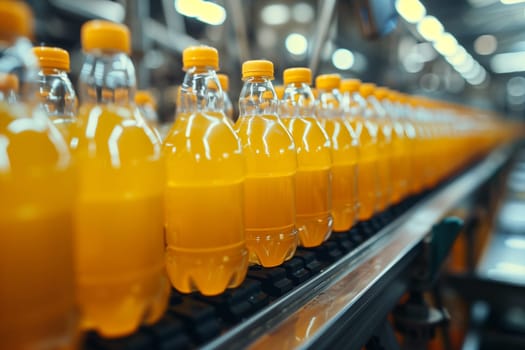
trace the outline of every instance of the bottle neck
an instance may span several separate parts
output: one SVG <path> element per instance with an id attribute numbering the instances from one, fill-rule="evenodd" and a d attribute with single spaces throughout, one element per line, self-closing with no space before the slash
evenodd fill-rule
<path id="1" fill-rule="evenodd" d="M 41 69 L 38 75 L 40 105 L 46 112 L 48 116 L 74 117 L 76 112 L 76 95 L 73 87 L 68 77 L 66 72 L 58 69 L 51 68 Z"/>
<path id="2" fill-rule="evenodd" d="M 215 71 L 212 67 L 191 67 L 186 73 L 181 87 L 179 99 L 179 105 L 177 108 L 177 113 L 210 112 L 223 112 L 224 106 L 224 95 Z"/>
<path id="3" fill-rule="evenodd" d="M 98 52 L 93 53 L 88 53 L 81 70 L 79 80 L 79 91 L 83 103 L 94 104 L 108 104 L 129 105 L 134 104 L 134 96 L 136 89 L 136 79 L 134 66 L 130 58 L 125 53 L 119 52 L 114 53 Z"/>
<path id="4" fill-rule="evenodd" d="M 249 117 L 265 115 L 277 115 L 279 102 L 278 101 L 276 93 L 269 77 L 252 77 L 245 80 L 239 99 L 239 112 L 241 117 Z"/>
<path id="5" fill-rule="evenodd" d="M 0 92 L 0 101 L 4 101 L 10 104 L 15 104 L 20 101 L 28 105 L 34 106 L 38 102 L 35 93 L 37 86 L 38 62 L 32 51 L 32 44 L 27 38 L 21 37 L 5 40 L 0 40 L 0 73 L 6 77 L 9 75 L 14 75 L 18 82 L 16 90 L 12 88 L 7 88 Z"/>
<path id="6" fill-rule="evenodd" d="M 341 110 L 342 102 L 342 97 L 338 90 L 328 90 L 318 89 L 318 96 L 316 106 L 317 115 L 320 117 L 333 117 L 342 116 L 342 108 Z"/>
<path id="7" fill-rule="evenodd" d="M 283 98 L 279 103 L 279 116 L 296 117 L 310 117 L 315 115 L 315 100 L 310 87 L 304 83 L 290 83 L 285 88 Z"/>

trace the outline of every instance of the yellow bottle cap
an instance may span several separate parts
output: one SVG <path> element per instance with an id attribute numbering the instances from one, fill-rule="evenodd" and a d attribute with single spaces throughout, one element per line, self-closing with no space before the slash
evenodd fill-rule
<path id="1" fill-rule="evenodd" d="M 285 89 L 283 85 L 276 85 L 278 86 L 274 86 L 275 91 L 278 99 L 281 100 L 283 99 L 284 95 L 284 91 Z"/>
<path id="2" fill-rule="evenodd" d="M 217 49 L 209 46 L 191 46 L 183 50 L 183 70 L 187 70 L 193 67 L 210 67 L 215 70 L 219 70 L 219 55 Z"/>
<path id="3" fill-rule="evenodd" d="M 4 0 L 0 2 L 0 39 L 9 41 L 17 37 L 33 38 L 33 14 L 30 7 L 25 3 L 21 1 L 8 1 Z"/>
<path id="4" fill-rule="evenodd" d="M 156 101 L 153 95 L 147 90 L 137 90 L 135 94 L 135 103 L 140 106 L 143 105 L 149 105 L 153 107 L 153 109 L 156 109 L 157 105 L 156 106 Z"/>
<path id="5" fill-rule="evenodd" d="M 357 92 L 359 89 L 360 84 L 361 86 L 361 81 L 357 79 L 345 79 L 341 81 L 340 88 L 341 92 Z"/>
<path id="6" fill-rule="evenodd" d="M 218 79 L 220 84 L 223 91 L 228 92 L 229 90 L 229 77 L 225 74 L 217 74 Z"/>
<path id="7" fill-rule="evenodd" d="M 33 52 L 37 58 L 41 68 L 59 69 L 68 72 L 70 71 L 70 60 L 68 52 L 60 48 L 52 47 L 47 47 L 41 46 L 39 47 L 34 47 Z"/>
<path id="8" fill-rule="evenodd" d="M 311 85 L 312 81 L 312 71 L 308 68 L 299 67 L 297 68 L 291 68 L 284 70 L 283 75 L 283 80 L 285 85 L 292 83 L 303 83 Z"/>
<path id="9" fill-rule="evenodd" d="M 367 97 L 371 95 L 375 89 L 376 87 L 376 85 L 372 83 L 362 83 L 359 88 L 359 92 L 363 97 Z"/>
<path id="10" fill-rule="evenodd" d="M 384 99 L 388 94 L 389 90 L 387 88 L 383 87 L 378 87 L 374 89 L 373 93 L 376 98 L 380 100 Z"/>
<path id="11" fill-rule="evenodd" d="M 339 88 L 341 80 L 341 78 L 339 74 L 323 74 L 325 75 L 321 75 L 317 76 L 316 81 L 316 85 L 317 89 L 330 90 Z"/>
<path id="12" fill-rule="evenodd" d="M 99 50 L 106 51 L 119 51 L 130 55 L 131 49 L 131 36 L 128 27 L 122 24 L 101 20 L 92 20 L 83 24 L 81 30 L 81 40 L 83 51 Z"/>
<path id="13" fill-rule="evenodd" d="M 242 68 L 242 80 L 252 77 L 267 77 L 273 80 L 274 76 L 274 66 L 272 62 L 267 60 L 251 60 L 243 63 Z"/>
<path id="14" fill-rule="evenodd" d="M 13 91 L 18 92 L 19 88 L 19 81 L 18 77 L 14 74 L 8 73 L 0 73 L 0 91 L 4 92 L 9 91 Z"/>

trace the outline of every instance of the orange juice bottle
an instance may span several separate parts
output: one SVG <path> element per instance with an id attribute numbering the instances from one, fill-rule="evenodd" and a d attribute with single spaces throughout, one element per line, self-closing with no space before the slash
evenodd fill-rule
<path id="1" fill-rule="evenodd" d="M 186 74 L 181 88 L 179 104 L 174 124 L 166 138 L 163 150 L 166 160 L 167 179 L 166 184 L 166 263 L 169 277 L 173 286 L 180 291 L 186 293 L 196 290 L 205 295 L 217 295 L 229 287 L 236 287 L 245 279 L 248 263 L 248 253 L 245 239 L 244 200 L 245 167 L 240 142 L 223 110 L 220 85 L 216 73 L 219 63 L 219 57 L 216 49 L 204 46 L 186 48 L 183 53 L 183 64 Z"/>
<path id="2" fill-rule="evenodd" d="M 292 136 L 297 149 L 298 167 L 296 177 L 296 226 L 298 230 L 300 244 L 305 247 L 313 247 L 318 246 L 330 236 L 332 228 L 331 205 L 332 184 L 331 180 L 331 148 L 328 136 L 319 123 L 315 115 L 315 101 L 309 86 L 312 82 L 312 74 L 308 68 L 291 68 L 285 70 L 283 76 L 284 83 L 286 87 L 283 99 L 280 104 L 280 117 Z"/>
<path id="3" fill-rule="evenodd" d="M 83 328 L 97 330 L 102 336 L 111 337 L 123 336 L 136 330 L 143 321 L 152 322 L 160 318 L 166 306 L 169 293 L 169 285 L 165 276 L 163 226 L 163 164 L 161 156 L 161 144 L 156 134 L 148 125 L 134 104 L 135 82 L 135 70 L 130 58 L 130 36 L 127 26 L 95 19 L 84 24 L 81 31 L 82 48 L 86 56 L 79 79 L 80 94 L 82 98 L 78 121 L 71 143 L 78 166 L 79 186 L 75 217 L 76 238 L 76 262 L 78 297 L 83 315 Z"/>
<path id="4" fill-rule="evenodd" d="M 386 88 L 380 87 L 375 90 L 375 95 L 385 112 L 384 116 L 387 124 L 382 127 L 385 129 L 390 127 L 391 139 L 390 161 L 391 181 L 391 190 L 390 203 L 395 204 L 399 203 L 405 195 L 407 186 L 408 172 L 410 168 L 406 154 L 408 151 L 408 146 L 403 125 L 399 120 L 397 107 L 391 99 L 390 91 Z"/>
<path id="5" fill-rule="evenodd" d="M 356 87 L 352 87 L 350 93 L 349 102 L 354 101 L 357 106 L 352 109 L 352 114 L 357 115 L 362 121 L 362 129 L 360 141 L 360 153 L 359 174 L 358 178 L 359 182 L 359 198 L 360 202 L 359 221 L 367 221 L 380 209 L 382 189 L 379 174 L 379 147 L 378 142 L 379 136 L 379 128 L 376 122 L 373 109 L 371 109 L 367 99 L 373 91 L 374 85 L 365 83 L 361 83 Z"/>
<path id="6" fill-rule="evenodd" d="M 365 100 L 366 104 L 364 109 L 368 115 L 369 120 L 374 123 L 377 129 L 377 150 L 378 154 L 377 161 L 378 176 L 380 188 L 377 204 L 377 210 L 382 211 L 389 207 L 392 188 L 391 185 L 391 156 L 392 150 L 391 146 L 392 138 L 392 130 L 391 125 L 388 120 L 384 109 L 378 102 L 376 94 L 376 85 L 372 83 L 363 83 L 360 87 L 360 94 Z"/>
<path id="7" fill-rule="evenodd" d="M 242 66 L 242 75 L 244 83 L 239 100 L 240 116 L 235 125 L 235 129 L 240 138 L 245 157 L 247 174 L 245 186 L 246 241 L 250 254 L 250 262 L 267 267 L 278 266 L 293 256 L 297 246 L 297 231 L 295 225 L 296 212 L 295 197 L 295 186 L 297 167 L 297 155 L 295 146 L 292 138 L 278 116 L 278 101 L 271 81 L 274 76 L 273 62 L 264 60 L 245 61 Z"/>
<path id="8" fill-rule="evenodd" d="M 222 90 L 223 98 L 223 109 L 225 114 L 228 118 L 230 121 L 235 122 L 236 118 L 235 119 L 233 105 L 229 96 L 229 77 L 225 74 L 217 74 L 217 77 L 219 81 Z"/>
<path id="9" fill-rule="evenodd" d="M 343 113 L 344 117 L 351 125 L 356 137 L 359 149 L 358 170 L 358 200 L 359 204 L 358 219 L 364 221 L 369 220 L 376 210 L 376 199 L 379 186 L 377 163 L 377 130 L 374 125 L 363 116 L 364 110 L 366 103 L 359 93 L 361 81 L 357 79 L 345 79 L 341 81 L 340 89 L 343 96 Z"/>
<path id="10" fill-rule="evenodd" d="M 400 110 L 399 115 L 404 128 L 406 137 L 407 137 L 409 166 L 409 180 L 407 186 L 407 195 L 416 195 L 422 190 L 422 182 L 421 169 L 418 156 L 421 138 L 419 133 L 420 133 L 417 122 L 414 116 L 414 105 L 411 97 L 402 93 L 397 93 L 397 98 Z"/>
<path id="11" fill-rule="evenodd" d="M 74 202 L 74 178 L 69 150 L 59 131 L 50 123 L 43 112 L 38 107 L 36 79 L 38 70 L 28 37 L 32 35 L 32 15 L 28 6 L 19 1 L 0 1 L 0 227 L 0 349 L 59 349 L 74 348 L 77 343 L 78 314 L 75 305 L 72 207 Z"/>
<path id="12" fill-rule="evenodd" d="M 59 48 L 42 46 L 33 48 L 33 52 L 39 62 L 40 70 L 38 75 L 40 102 L 46 113 L 55 126 L 60 130 L 67 142 L 71 140 L 71 130 L 76 122 L 76 93 L 67 75 L 70 69 L 69 55 L 67 51 Z"/>
<path id="13" fill-rule="evenodd" d="M 316 85 L 318 94 L 317 101 L 317 113 L 322 125 L 329 137 L 331 143 L 332 159 L 332 213 L 334 222 L 333 227 L 335 232 L 343 232 L 349 230 L 356 221 L 358 206 L 357 181 L 359 152 L 357 140 L 352 133 L 352 128 L 344 118 L 341 106 L 341 97 L 339 90 L 341 79 L 338 74 L 327 74 L 316 77 Z"/>
<path id="14" fill-rule="evenodd" d="M 159 120 L 156 109 L 157 109 L 157 103 L 154 97 L 150 91 L 146 90 L 137 90 L 135 94 L 134 100 L 137 107 L 141 113 L 143 117 L 151 129 L 158 133 L 159 125 Z"/>

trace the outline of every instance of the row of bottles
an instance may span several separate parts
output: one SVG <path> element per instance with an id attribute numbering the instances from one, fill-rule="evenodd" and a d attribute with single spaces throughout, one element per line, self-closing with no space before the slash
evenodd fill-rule
<path id="1" fill-rule="evenodd" d="M 137 93 L 129 30 L 121 24 L 92 20 L 82 26 L 81 41 L 85 57 L 78 83 L 79 99 L 68 78 L 69 56 L 63 49 L 31 46 L 31 17 L 28 7 L 19 1 L 0 0 L 0 229 L 2 240 L 0 343 L 2 348 L 74 347 L 78 340 L 77 329 L 94 330 L 106 337 L 119 337 L 159 319 L 166 309 L 171 285 L 181 292 L 214 295 L 241 284 L 251 263 L 274 268 L 293 256 L 298 245 L 309 248 L 319 246 L 333 234 L 344 231 L 412 195 L 431 188 L 464 165 L 515 135 L 515 130 L 484 112 L 411 96 L 355 80 L 342 80 L 338 75 L 322 75 L 315 78 L 316 91 L 311 91 L 312 73 L 306 68 L 285 69 L 283 95 L 279 99 L 272 83 L 275 74 L 272 62 L 259 59 L 242 64 L 243 87 L 239 100 L 239 116 L 234 123 L 232 104 L 224 90 L 228 89 L 227 77 L 219 74 L 219 54 L 213 47 L 188 47 L 183 53 L 184 80 L 179 91 L 176 120 L 161 142 L 153 98 L 144 92 Z"/>

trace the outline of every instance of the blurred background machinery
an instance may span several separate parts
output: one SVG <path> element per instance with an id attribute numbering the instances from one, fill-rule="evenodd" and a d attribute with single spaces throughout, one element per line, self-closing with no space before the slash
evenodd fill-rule
<path id="1" fill-rule="evenodd" d="M 89 1 L 67 0 L 31 1 L 36 15 L 36 43 L 61 46 L 72 52 L 72 75 L 74 81 L 78 74 L 81 58 L 79 42 L 80 24 L 89 19 L 101 18 L 129 24 L 133 35 L 134 60 L 138 68 L 140 88 L 153 87 L 160 101 L 160 115 L 165 121 L 173 116 L 176 83 L 182 80 L 181 53 L 187 45 L 198 43 L 208 44 L 218 48 L 221 54 L 221 69 L 231 75 L 234 101 L 240 89 L 240 65 L 243 60 L 263 57 L 276 62 L 276 77 L 280 77 L 284 68 L 297 65 L 313 66 L 315 72 L 337 72 L 346 77 L 356 77 L 411 93 L 421 94 L 499 111 L 520 119 L 525 111 L 525 33 L 522 29 L 525 16 L 525 2 L 517 0 L 349 0 L 345 1 L 283 0 L 279 1 L 201 0 L 93 0 Z"/>

